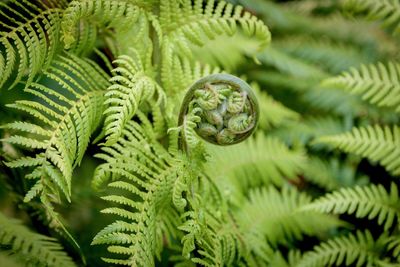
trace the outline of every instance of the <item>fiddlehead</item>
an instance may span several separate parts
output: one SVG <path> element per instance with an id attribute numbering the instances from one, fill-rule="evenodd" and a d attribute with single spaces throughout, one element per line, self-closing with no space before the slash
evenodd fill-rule
<path id="1" fill-rule="evenodd" d="M 259 108 L 257 100 L 250 86 L 242 80 L 234 76 L 227 74 L 214 74 L 205 77 L 194 83 L 188 91 L 183 101 L 180 112 L 179 119 L 179 125 L 185 128 L 188 124 L 203 139 L 209 142 L 219 145 L 229 145 L 238 143 L 250 136 L 256 127 L 259 117 Z M 183 131 L 183 135 L 184 142 L 191 137 L 185 135 L 185 131 Z"/>

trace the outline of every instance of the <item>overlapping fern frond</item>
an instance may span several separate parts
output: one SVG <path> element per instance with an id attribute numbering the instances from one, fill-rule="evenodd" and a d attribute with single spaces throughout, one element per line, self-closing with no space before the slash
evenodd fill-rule
<path id="1" fill-rule="evenodd" d="M 378 162 L 394 175 L 400 175 L 400 128 L 397 126 L 393 126 L 392 130 L 389 126 L 383 126 L 376 125 L 374 126 L 370 126 L 355 128 L 350 132 L 337 135 L 319 137 L 316 141 L 318 143 L 324 143 L 336 148 L 338 148 L 346 152 L 351 153 L 365 157 L 374 162 Z"/>
<path id="2" fill-rule="evenodd" d="M 392 31 L 396 34 L 400 33 L 400 5 L 399 1 L 395 0 L 378 0 L 380 1 L 372 0 L 345 0 L 341 2 L 343 2 L 344 6 L 347 10 L 356 12 L 357 13 L 367 13 L 367 17 L 374 20 L 378 20 L 382 21 L 383 25 L 384 26 L 394 30 Z"/>
<path id="3" fill-rule="evenodd" d="M 96 156 L 106 161 L 96 169 L 93 182 L 96 188 L 108 182 L 108 188 L 115 189 L 118 193 L 105 196 L 104 199 L 110 202 L 112 206 L 103 210 L 103 213 L 111 214 L 120 218 L 99 232 L 93 240 L 93 244 L 106 244 L 110 252 L 117 254 L 116 258 L 104 258 L 105 262 L 130 266 L 154 266 L 154 255 L 159 256 L 165 241 L 176 233 L 177 226 L 181 224 L 180 219 L 171 197 L 175 184 L 181 177 L 185 180 L 188 175 L 185 160 L 174 157 L 157 141 L 153 126 L 143 113 L 138 111 L 137 115 L 141 123 L 131 121 L 126 124 L 123 130 L 123 134 L 116 143 L 111 146 L 102 148 L 103 152 Z"/>
<path id="4" fill-rule="evenodd" d="M 377 185 L 357 186 L 353 188 L 343 188 L 326 195 L 303 207 L 304 210 L 311 210 L 329 213 L 340 214 L 346 213 L 353 214 L 357 217 L 361 218 L 366 217 L 369 219 L 377 219 L 379 225 L 384 225 L 384 229 L 388 230 L 395 222 L 399 220 L 400 212 L 400 204 L 397 186 L 392 182 L 390 192 L 387 192 L 382 185 Z"/>
<path id="5" fill-rule="evenodd" d="M 90 61 L 69 54 L 65 54 L 57 57 L 39 81 L 31 84 L 25 91 L 37 98 L 33 100 L 19 100 L 14 104 L 7 105 L 33 116 L 33 122 L 15 121 L 1 127 L 11 131 L 17 131 L 25 134 L 17 134 L 7 137 L 3 141 L 34 151 L 36 155 L 22 157 L 6 163 L 10 168 L 23 167 L 34 167 L 32 171 L 25 178 L 36 181 L 25 197 L 25 201 L 29 201 L 40 194 L 42 202 L 48 202 L 49 198 L 57 200 L 60 192 L 70 201 L 71 193 L 71 181 L 73 168 L 78 165 L 83 157 L 91 135 L 98 125 L 101 119 L 103 111 L 103 93 L 108 84 L 108 78 L 106 74 Z M 57 85 L 58 90 L 51 89 L 53 85 Z"/>
<path id="6" fill-rule="evenodd" d="M 245 235 L 252 235 L 259 238 L 265 237 L 274 246 L 281 244 L 285 244 L 296 239 L 301 239 L 303 235 L 319 235 L 334 227 L 345 225 L 335 218 L 330 216 L 313 211 L 309 212 L 299 212 L 299 208 L 311 202 L 311 197 L 292 188 L 286 186 L 280 191 L 271 186 L 269 187 L 250 191 L 249 195 L 249 199 L 242 204 L 240 210 L 235 213 L 235 217 L 241 229 Z"/>
<path id="7" fill-rule="evenodd" d="M 133 27 L 137 21 L 141 12 L 141 8 L 133 1 L 91 0 L 85 0 L 83 1 L 72 1 L 64 12 L 62 23 L 62 39 L 66 48 L 71 49 L 78 53 L 87 49 L 88 44 L 92 43 L 94 46 L 93 40 L 97 40 L 97 32 L 99 28 L 113 28 L 119 31 L 126 31 Z"/>
<path id="8" fill-rule="evenodd" d="M 400 64 L 394 62 L 390 62 L 387 64 L 377 63 L 379 64 L 362 65 L 359 70 L 352 68 L 349 72 L 345 72 L 340 76 L 327 79 L 321 84 L 326 87 L 333 87 L 343 89 L 353 94 L 362 95 L 363 99 L 368 101 L 373 104 L 393 108 L 396 112 L 400 112 Z"/>
<path id="9" fill-rule="evenodd" d="M 221 1 L 208 0 L 203 7 L 203 0 L 196 0 L 193 5 L 190 1 L 160 1 L 160 26 L 168 41 L 175 41 L 167 45 L 172 45 L 178 49 L 182 50 L 185 55 L 191 55 L 190 44 L 195 44 L 200 46 L 204 45 L 207 40 L 214 39 L 218 36 L 223 34 L 232 35 L 237 31 L 237 24 L 239 24 L 244 33 L 250 36 L 254 36 L 262 42 L 262 46 L 268 44 L 270 40 L 270 34 L 265 24 L 256 17 L 247 11 L 243 11 L 243 7 L 239 6 L 233 6 L 232 4 Z"/>
<path id="10" fill-rule="evenodd" d="M 346 70 L 351 67 L 360 65 L 361 63 L 365 63 L 372 60 L 353 46 L 338 42 L 334 42 L 328 39 L 296 37 L 287 38 L 279 39 L 274 41 L 275 46 L 288 53 L 307 62 L 314 64 L 327 71 L 337 73 Z"/>
<path id="11" fill-rule="evenodd" d="M 24 266 L 48 266 L 73 267 L 77 266 L 72 259 L 64 251 L 62 246 L 53 238 L 39 234 L 33 232 L 23 225 L 22 225 L 20 221 L 15 219 L 11 219 L 0 213 L 0 245 L 7 254 L 6 255 L 12 256 L 16 261 L 24 263 Z"/>
<path id="12" fill-rule="evenodd" d="M 238 25 L 247 36 L 255 36 L 260 42 L 261 47 L 270 43 L 270 33 L 267 27 L 263 22 L 247 11 L 243 11 L 243 7 L 237 6 L 221 1 L 208 0 L 203 4 L 203 0 L 196 0 L 193 4 L 189 1 L 161 1 L 160 6 L 160 14 L 159 21 L 162 33 L 162 53 L 161 78 L 166 91 L 176 91 L 172 82 L 174 79 L 174 73 L 172 69 L 175 57 L 179 56 L 190 60 L 193 56 L 192 46 L 203 46 L 207 41 L 212 40 L 221 35 L 234 35 L 238 30 Z"/>
<path id="13" fill-rule="evenodd" d="M 27 77 L 26 81 L 27 85 L 32 82 L 37 74 L 49 66 L 59 47 L 59 33 L 62 8 L 66 5 L 65 1 L 29 1 L 25 0 L 21 1 L 13 0 L 15 1 L 0 2 L 0 52 L 0 85 L 0 89 L 13 87 Z"/>
<path id="14" fill-rule="evenodd" d="M 390 264 L 384 261 L 383 258 L 382 252 L 388 239 L 389 238 L 385 235 L 380 236 L 376 241 L 369 231 L 357 231 L 355 235 L 350 233 L 348 236 L 341 236 L 333 238 L 315 247 L 312 251 L 305 253 L 301 260 L 294 266 L 299 267 L 308 267 L 331 266 L 396 266 L 396 264 Z"/>
<path id="15" fill-rule="evenodd" d="M 106 145 L 110 145 L 116 142 L 121 135 L 125 125 L 134 115 L 142 103 L 148 101 L 157 93 L 158 97 L 157 105 L 162 105 L 165 101 L 165 96 L 163 91 L 159 84 L 154 80 L 153 74 L 146 70 L 138 54 L 133 52 L 137 56 L 133 57 L 125 55 L 120 56 L 113 62 L 118 65 L 113 71 L 114 75 L 110 81 L 112 84 L 107 90 L 105 95 L 106 99 L 105 104 L 108 106 L 105 112 L 106 117 L 105 120 Z"/>
<path id="16" fill-rule="evenodd" d="M 240 203 L 241 192 L 244 193 L 249 187 L 273 184 L 281 186 L 288 180 L 296 180 L 297 176 L 301 172 L 306 159 L 301 151 L 291 150 L 283 143 L 278 139 L 264 136 L 261 132 L 255 138 L 231 147 L 209 147 L 210 159 L 206 169 L 209 176 L 218 184 L 226 199 Z"/>
<path id="17" fill-rule="evenodd" d="M 299 114 L 292 110 L 284 106 L 284 105 L 277 101 L 267 94 L 259 89 L 257 84 L 253 83 L 252 87 L 256 92 L 258 101 L 260 104 L 260 112 L 259 127 L 265 130 L 268 130 L 273 127 L 276 127 L 288 121 L 295 121 L 299 119 Z"/>

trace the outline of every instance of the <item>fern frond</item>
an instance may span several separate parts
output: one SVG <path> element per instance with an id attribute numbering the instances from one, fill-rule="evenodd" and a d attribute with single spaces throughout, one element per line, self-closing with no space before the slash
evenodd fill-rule
<path id="1" fill-rule="evenodd" d="M 251 266 L 265 265 L 270 259 L 273 252 L 263 236 L 257 236 L 242 230 L 236 222 L 232 215 L 227 212 L 223 203 L 216 201 L 213 205 L 201 206 L 191 203 L 194 210 L 183 214 L 184 220 L 184 224 L 178 228 L 186 233 L 182 239 L 183 247 L 183 256 L 190 257 L 193 262 L 205 266 L 231 266 L 239 262 Z M 194 255 L 188 254 L 195 250 Z"/>
<path id="2" fill-rule="evenodd" d="M 318 80 L 329 75 L 317 67 L 311 64 L 305 62 L 275 48 L 271 46 L 265 49 L 257 55 L 257 58 L 263 63 L 274 67 L 282 72 L 290 75 L 296 77 L 313 79 Z"/>
<path id="3" fill-rule="evenodd" d="M 336 218 L 315 212 L 299 212 L 299 208 L 310 203 L 312 198 L 305 193 L 302 193 L 293 188 L 286 186 L 280 191 L 271 186 L 269 187 L 250 191 L 249 195 L 249 199 L 242 203 L 239 210 L 235 213 L 235 217 L 243 233 L 247 235 L 261 236 L 265 236 L 272 245 L 284 244 L 297 239 L 301 239 L 304 234 L 311 235 L 318 235 L 332 228 L 343 224 Z"/>
<path id="4" fill-rule="evenodd" d="M 396 34 L 400 33 L 400 5 L 399 1 L 395 0 L 382 0 L 378 1 L 372 0 L 342 0 L 345 9 L 351 11 L 358 13 L 367 13 L 367 18 L 374 20 L 379 20 L 383 22 L 383 26 L 394 30 L 392 31 Z"/>
<path id="5" fill-rule="evenodd" d="M 258 85 L 252 83 L 252 87 L 256 92 L 257 97 L 260 108 L 260 112 L 259 127 L 265 130 L 268 130 L 273 127 L 276 127 L 288 121 L 294 121 L 299 119 L 299 114 L 292 110 L 286 107 L 282 104 L 274 99 L 263 91 L 259 90 Z"/>
<path id="6" fill-rule="evenodd" d="M 392 250 L 392 254 L 396 259 L 397 257 L 397 261 L 400 262 L 400 238 L 397 234 L 396 236 L 393 236 L 389 237 L 388 249 L 391 250 Z"/>
<path id="7" fill-rule="evenodd" d="M 61 25 L 62 29 L 62 38 L 65 48 L 68 49 L 72 48 L 77 54 L 86 47 L 79 45 L 79 36 L 80 32 L 77 31 L 77 26 L 81 20 L 84 24 L 83 30 L 88 31 L 85 35 L 92 35 L 94 40 L 96 39 L 98 28 L 113 28 L 119 31 L 126 31 L 131 28 L 138 20 L 140 13 L 140 7 L 133 2 L 125 1 L 99 0 L 86 0 L 82 1 L 72 1 L 68 6 L 64 13 Z M 77 49 L 76 47 L 81 47 L 83 49 Z M 90 23 L 85 23 L 85 21 L 90 21 Z"/>
<path id="8" fill-rule="evenodd" d="M 336 148 L 338 148 L 348 153 L 352 153 L 369 159 L 374 162 L 378 162 L 394 175 L 400 175 L 400 128 L 394 125 L 392 129 L 388 126 L 383 126 L 376 125 L 374 126 L 370 126 L 355 128 L 350 132 L 337 135 L 320 137 L 315 141 L 318 143 L 324 143 Z"/>
<path id="9" fill-rule="evenodd" d="M 54 6 L 50 3 L 40 1 L 33 3 L 27 0 L 19 1 L 14 0 L 7 3 L 3 2 L 0 3 L 0 23 L 2 31 L 0 33 L 0 49 L 2 52 L 0 55 L 0 90 L 5 86 L 11 88 L 21 81 L 27 76 L 26 85 L 28 86 L 33 80 L 35 75 L 48 67 L 59 48 L 59 33 L 62 10 L 62 1 L 59 6 Z"/>
<path id="10" fill-rule="evenodd" d="M 306 145 L 313 141 L 316 138 L 327 135 L 339 134 L 344 132 L 346 130 L 344 124 L 341 120 L 334 117 L 322 116 L 311 116 L 303 118 L 304 119 L 300 121 L 290 121 L 270 133 L 272 137 L 278 138 L 284 141 L 285 143 L 293 145 L 297 143 Z"/>
<path id="11" fill-rule="evenodd" d="M 244 34 L 238 33 L 233 36 L 227 36 L 223 35 L 219 36 L 212 40 L 207 41 L 205 45 L 200 47 L 198 46 L 192 46 L 191 48 L 193 52 L 194 58 L 204 64 L 208 64 L 212 66 L 217 66 L 224 70 L 228 72 L 234 73 L 246 60 L 246 55 L 254 55 L 258 50 L 259 42 L 255 39 L 247 38 Z"/>
<path id="12" fill-rule="evenodd" d="M 193 43 L 200 46 L 204 45 L 207 40 L 213 39 L 222 34 L 233 35 L 237 30 L 237 24 L 239 24 L 244 33 L 249 36 L 254 36 L 261 41 L 262 46 L 270 43 L 270 32 L 264 23 L 247 11 L 243 11 L 243 7 L 230 4 L 223 1 L 216 2 L 213 0 L 207 0 L 203 7 L 203 0 L 196 0 L 194 4 L 189 1 L 160 1 L 160 25 L 164 33 L 170 41 L 176 41 L 174 45 L 188 55 L 192 54 L 188 50 L 189 44 Z"/>
<path id="13" fill-rule="evenodd" d="M 114 75 L 110 81 L 112 83 L 105 94 L 106 99 L 105 104 L 108 106 L 104 113 L 106 115 L 105 122 L 106 145 L 111 145 L 116 142 L 121 135 L 125 125 L 133 116 L 143 102 L 150 101 L 157 92 L 158 98 L 156 105 L 160 105 L 165 102 L 165 96 L 163 90 L 153 78 L 151 73 L 146 73 L 142 62 L 138 54 L 136 53 L 135 58 L 129 56 L 123 55 L 113 62 L 118 65 L 113 71 Z"/>
<path id="14" fill-rule="evenodd" d="M 108 86 L 107 75 L 93 66 L 91 62 L 69 54 L 59 55 L 44 73 L 42 78 L 25 89 L 26 92 L 36 97 L 38 100 L 20 100 L 9 106 L 28 113 L 38 122 L 33 123 L 15 122 L 2 126 L 2 128 L 18 131 L 27 134 L 23 135 L 16 134 L 6 138 L 3 141 L 30 149 L 35 149 L 36 156 L 23 157 L 6 163 L 10 167 L 34 167 L 33 171 L 25 177 L 37 181 L 26 196 L 25 201 L 30 201 L 34 196 L 47 194 L 56 195 L 60 192 L 69 200 L 71 195 L 71 185 L 72 171 L 80 162 L 88 145 L 91 133 L 98 127 L 103 110 L 103 90 Z M 60 88 L 56 91 L 48 86 L 52 83 L 57 84 Z"/>
<path id="15" fill-rule="evenodd" d="M 227 200 L 241 202 L 237 198 L 241 196 L 241 192 L 245 193 L 247 189 L 254 186 L 274 184 L 281 186 L 288 180 L 295 180 L 297 176 L 301 171 L 306 159 L 301 151 L 295 151 L 291 150 L 284 144 L 277 139 L 266 137 L 260 132 L 255 138 L 230 147 L 210 147 L 209 150 L 211 157 L 207 166 L 206 170 L 209 175 L 220 188 Z"/>
<path id="16" fill-rule="evenodd" d="M 307 162 L 307 164 L 304 169 L 304 173 L 305 179 L 329 191 L 331 191 L 340 187 L 340 184 L 335 175 L 334 169 L 332 167 L 332 162 L 330 163 L 321 159 L 317 157 L 310 157 Z"/>
<path id="17" fill-rule="evenodd" d="M 201 46 L 205 45 L 207 41 L 212 40 L 221 35 L 232 35 L 236 33 L 238 24 L 245 34 L 249 36 L 254 36 L 259 40 L 262 46 L 269 44 L 270 40 L 270 32 L 263 22 L 259 20 L 239 6 L 234 7 L 232 4 L 221 1 L 208 0 L 203 7 L 203 0 L 196 0 L 194 4 L 190 1 L 161 1 L 160 6 L 160 14 L 159 21 L 163 36 L 162 39 L 162 51 L 161 74 L 163 85 L 167 91 L 177 92 L 171 82 L 175 78 L 172 69 L 174 63 L 174 58 L 179 56 L 189 59 L 193 57 L 193 52 L 191 48 L 194 45 Z"/>
<path id="18" fill-rule="evenodd" d="M 345 213 L 352 214 L 359 218 L 377 219 L 379 225 L 384 225 L 384 229 L 387 230 L 392 226 L 395 221 L 399 219 L 400 213 L 400 203 L 398 195 L 398 187 L 392 182 L 390 192 L 387 192 L 383 186 L 379 185 L 357 186 L 353 188 L 343 188 L 328 194 L 303 207 L 304 210 L 312 210 L 327 213 L 341 214 Z"/>
<path id="19" fill-rule="evenodd" d="M 274 41 L 275 46 L 281 50 L 293 56 L 304 60 L 309 63 L 314 64 L 331 73 L 337 73 L 349 69 L 350 67 L 357 66 L 363 63 L 371 62 L 370 54 L 368 57 L 360 52 L 358 48 L 344 43 L 334 42 L 327 39 L 306 38 L 299 36 L 295 37 L 291 37 L 275 40 Z"/>
<path id="20" fill-rule="evenodd" d="M 62 246 L 53 238 L 39 234 L 33 232 L 23 225 L 19 220 L 8 218 L 0 212 L 0 245 L 4 248 L 6 252 L 14 256 L 12 257 L 18 261 L 23 262 L 28 266 L 53 266 L 74 267 L 76 266 L 72 259 L 65 253 Z"/>
<path id="21" fill-rule="evenodd" d="M 362 95 L 363 99 L 368 101 L 373 104 L 380 106 L 392 107 L 396 112 L 400 112 L 400 64 L 394 62 L 390 62 L 385 65 L 381 63 L 366 65 L 362 65 L 359 70 L 352 68 L 349 72 L 345 72 L 340 76 L 327 79 L 321 83 L 326 87 L 333 87 L 343 89 L 353 94 Z"/>
<path id="22" fill-rule="evenodd" d="M 375 266 L 380 259 L 382 250 L 383 250 L 385 241 L 388 238 L 384 235 L 375 240 L 369 231 L 357 231 L 355 235 L 350 233 L 348 236 L 341 236 L 333 238 L 315 247 L 313 251 L 305 253 L 302 259 L 298 263 L 295 267 L 308 267 L 331 266 Z"/>
<path id="23" fill-rule="evenodd" d="M 115 258 L 103 258 L 106 262 L 132 266 L 154 266 L 154 255 L 160 256 L 164 240 L 175 235 L 177 226 L 181 224 L 180 219 L 171 198 L 175 181 L 181 177 L 185 177 L 186 173 L 185 160 L 174 157 L 157 141 L 153 126 L 143 113 L 137 112 L 140 123 L 132 121 L 126 123 L 122 135 L 114 145 L 102 148 L 103 152 L 96 157 L 107 161 L 96 168 L 92 185 L 99 188 L 103 183 L 108 183 L 108 187 L 117 191 L 117 194 L 108 195 L 104 199 L 112 204 L 102 212 L 122 218 L 111 224 L 98 233 L 93 240 L 92 244 L 107 244 L 110 252 L 116 254 Z"/>

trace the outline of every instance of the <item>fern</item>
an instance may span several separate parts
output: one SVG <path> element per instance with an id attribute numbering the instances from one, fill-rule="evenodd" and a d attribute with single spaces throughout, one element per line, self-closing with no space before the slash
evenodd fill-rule
<path id="1" fill-rule="evenodd" d="M 56 3 L 53 1 L 31 3 L 30 1 L 25 0 L 21 1 L 9 1 L 8 3 L 0 2 L 0 23 L 2 30 L 0 34 L 0 65 L 0 88 L 6 87 L 11 88 L 21 81 L 27 76 L 26 84 L 29 85 L 40 71 L 47 68 L 56 54 L 59 47 L 59 40 L 60 18 L 62 13 L 62 9 L 65 5 L 65 1 L 59 1 Z"/>
<path id="2" fill-rule="evenodd" d="M 390 62 L 386 65 L 380 63 L 373 65 L 362 65 L 359 70 L 353 68 L 348 72 L 346 72 L 339 76 L 327 79 L 321 84 L 326 87 L 331 87 L 340 88 L 350 92 L 350 93 L 362 95 L 364 100 L 367 100 L 373 104 L 380 106 L 392 107 L 396 112 L 400 112 L 400 65 L 394 62 Z"/>
<path id="3" fill-rule="evenodd" d="M 37 180 L 25 196 L 25 201 L 29 201 L 39 194 L 45 203 L 51 194 L 56 201 L 60 191 L 70 202 L 71 190 L 71 181 L 73 168 L 79 164 L 87 147 L 91 135 L 101 120 L 103 97 L 103 90 L 108 86 L 107 75 L 93 65 L 91 61 L 83 60 L 70 54 L 60 55 L 52 64 L 51 64 L 41 80 L 30 85 L 25 91 L 37 97 L 37 101 L 27 100 L 20 100 L 8 106 L 30 114 L 38 122 L 12 122 L 1 127 L 10 130 L 14 130 L 27 134 L 23 135 L 16 134 L 6 138 L 3 141 L 36 151 L 36 156 L 26 156 L 6 163 L 10 168 L 25 167 L 34 167 L 32 172 L 25 176 L 28 180 Z M 48 87 L 53 82 L 61 89 L 57 92 Z"/>
<path id="4" fill-rule="evenodd" d="M 241 205 L 241 209 L 235 216 L 237 219 L 242 231 L 248 235 L 253 235 L 259 237 L 265 236 L 270 243 L 275 246 L 289 242 L 295 239 L 301 239 L 303 234 L 312 235 L 318 235 L 331 228 L 343 224 L 333 217 L 328 216 L 314 212 L 305 212 L 307 213 L 298 212 L 298 209 L 311 202 L 311 198 L 306 194 L 297 191 L 288 187 L 284 187 L 279 191 L 272 187 L 268 187 L 267 189 L 255 190 L 250 191 L 248 200 Z"/>
<path id="5" fill-rule="evenodd" d="M 62 26 L 62 38 L 65 48 L 73 50 L 78 53 L 85 49 L 85 44 L 86 46 L 89 40 L 80 38 L 81 35 L 96 40 L 97 32 L 98 28 L 114 28 L 120 31 L 126 31 L 136 23 L 139 17 L 140 11 L 140 7 L 128 1 L 119 1 L 103 0 L 99 1 L 91 0 L 85 0 L 83 1 L 72 1 L 68 6 L 64 13 L 61 26 Z M 77 25 L 82 21 L 85 26 L 81 30 L 85 31 L 83 35 L 77 29 Z M 88 19 L 92 21 L 91 23 L 87 23 Z"/>
<path id="6" fill-rule="evenodd" d="M 246 35 L 255 35 L 265 46 L 270 40 L 270 33 L 264 23 L 248 12 L 242 12 L 243 8 L 239 6 L 234 7 L 232 4 L 221 1 L 215 4 L 214 0 L 208 0 L 203 8 L 202 3 L 204 1 L 197 0 L 193 5 L 189 2 L 167 1 L 162 1 L 160 7 L 160 25 L 168 40 L 174 40 L 177 42 L 172 45 L 181 48 L 184 53 L 191 54 L 188 50 L 189 44 L 193 43 L 200 46 L 204 45 L 206 40 L 215 39 L 218 35 L 225 34 L 231 35 L 235 33 L 237 22 L 241 27 Z"/>
<path id="7" fill-rule="evenodd" d="M 400 31 L 400 3 L 396 0 L 383 0 L 379 1 L 369 0 L 344 0 L 344 7 L 348 10 L 353 11 L 357 13 L 368 13 L 367 17 L 374 20 L 378 20 L 382 21 L 384 26 L 393 29 L 394 33 L 398 34 Z"/>
<path id="8" fill-rule="evenodd" d="M 273 184 L 281 186 L 288 180 L 296 180 L 297 176 L 301 171 L 306 159 L 301 151 L 293 151 L 277 139 L 263 136 L 260 132 L 256 138 L 235 146 L 223 148 L 210 147 L 209 152 L 211 156 L 210 162 L 207 167 L 207 172 L 209 176 L 213 178 L 220 187 L 226 199 L 233 201 L 236 203 L 241 201 L 242 194 L 249 188 L 256 186 Z"/>
<path id="9" fill-rule="evenodd" d="M 332 212 L 336 214 L 341 214 L 345 213 L 352 214 L 359 218 L 368 217 L 368 219 L 373 219 L 377 218 L 379 226 L 380 225 L 384 224 L 384 229 L 387 230 L 393 225 L 395 221 L 399 219 L 400 211 L 400 203 L 398 193 L 398 187 L 392 182 L 390 192 L 387 192 L 382 185 L 357 186 L 353 188 L 343 188 L 326 195 L 310 204 L 303 207 L 304 210 L 311 210 L 323 212 Z"/>
<path id="10" fill-rule="evenodd" d="M 193 5 L 187 1 L 182 2 L 176 1 L 162 1 L 160 7 L 160 16 L 159 21 L 162 33 L 162 37 L 158 37 L 162 43 L 162 51 L 161 74 L 162 82 L 167 92 L 175 92 L 173 83 L 174 77 L 172 70 L 175 56 L 190 58 L 194 55 L 191 48 L 193 45 L 202 46 L 209 40 L 215 39 L 218 35 L 234 35 L 237 31 L 237 24 L 239 24 L 244 33 L 248 36 L 253 35 L 260 40 L 260 45 L 264 46 L 270 43 L 270 33 L 265 24 L 247 11 L 243 12 L 243 8 L 239 6 L 234 7 L 232 4 L 221 1 L 215 4 L 215 0 L 208 0 L 203 7 L 203 0 L 196 0 Z"/>
<path id="11" fill-rule="evenodd" d="M 284 73 L 291 75 L 295 77 L 312 79 L 314 80 L 318 80 L 327 76 L 327 74 L 311 64 L 309 64 L 294 57 L 293 57 L 286 53 L 280 51 L 274 47 L 268 47 L 258 55 L 258 59 L 265 64 L 273 66 Z"/>
<path id="12" fill-rule="evenodd" d="M 303 257 L 295 266 L 298 267 L 336 266 L 350 266 L 353 264 L 356 266 L 379 266 L 381 259 L 381 253 L 387 240 L 387 236 L 383 235 L 375 241 L 373 237 L 369 231 L 357 231 L 355 235 L 351 234 L 347 236 L 340 236 L 329 240 L 315 247 L 313 251 L 305 253 Z M 386 266 L 396 266 L 394 265 L 383 265 Z"/>
<path id="13" fill-rule="evenodd" d="M 295 121 L 299 119 L 299 114 L 292 110 L 286 107 L 279 102 L 275 100 L 270 96 L 263 92 L 259 90 L 256 90 L 257 98 L 260 104 L 260 118 L 259 127 L 265 130 L 268 130 L 273 127 L 277 127 L 283 124 L 288 121 Z M 252 84 L 252 88 L 258 88 L 256 84 Z"/>
<path id="14" fill-rule="evenodd" d="M 17 220 L 8 218 L 0 212 L 0 245 L 4 248 L 8 255 L 13 255 L 16 260 L 24 263 L 28 266 L 59 266 L 72 267 L 77 266 L 69 256 L 63 251 L 63 247 L 58 243 L 56 239 L 39 234 L 33 232 L 21 224 L 21 222 Z"/>
<path id="15" fill-rule="evenodd" d="M 378 162 L 394 175 L 400 175 L 400 131 L 399 127 L 395 126 L 391 129 L 387 126 L 383 127 L 376 125 L 374 126 L 355 128 L 350 132 L 338 135 L 320 137 L 315 141 L 318 143 L 325 143 L 349 153 L 353 153 L 367 158 L 375 162 Z"/>
<path id="16" fill-rule="evenodd" d="M 171 196 L 175 180 L 186 175 L 185 166 L 186 162 L 173 157 L 155 139 L 153 127 L 140 111 L 138 115 L 142 125 L 132 121 L 126 124 L 121 137 L 114 145 L 102 148 L 103 153 L 96 156 L 107 161 L 96 169 L 93 184 L 98 187 L 110 180 L 107 187 L 119 189 L 121 193 L 103 197 L 115 206 L 104 209 L 103 213 L 116 215 L 121 218 L 108 226 L 98 233 L 91 244 L 107 244 L 109 251 L 118 255 L 116 258 L 103 258 L 106 262 L 131 266 L 149 266 L 154 265 L 154 255 L 160 255 L 163 242 L 163 238 L 168 238 L 176 232 L 176 227 L 180 220 L 171 200 Z M 125 255 L 125 259 L 118 257 Z"/>
<path id="17" fill-rule="evenodd" d="M 357 66 L 370 60 L 367 56 L 363 54 L 356 48 L 350 45 L 347 45 L 343 43 L 330 41 L 325 39 L 306 38 L 298 37 L 291 37 L 275 40 L 274 43 L 281 51 L 284 51 L 296 57 L 304 60 L 309 63 L 315 64 L 329 72 L 336 73 L 343 71 L 353 66 Z"/>
<path id="18" fill-rule="evenodd" d="M 163 102 L 165 102 L 165 95 L 159 84 L 151 77 L 151 73 L 147 75 L 138 53 L 135 58 L 123 55 L 113 62 L 119 66 L 113 70 L 114 75 L 110 81 L 112 84 L 108 89 L 105 95 L 107 99 L 104 104 L 109 105 L 105 112 L 106 117 L 105 122 L 106 146 L 116 142 L 122 133 L 124 126 L 133 116 L 139 107 L 143 102 L 150 100 L 157 91 L 158 99 L 156 105 L 159 105 Z"/>
<path id="19" fill-rule="evenodd" d="M 337 179 L 333 170 L 332 166 L 332 162 L 328 163 L 327 161 L 322 160 L 317 157 L 312 157 L 308 159 L 308 163 L 304 169 L 304 173 L 305 179 L 310 181 L 329 191 L 336 189 L 340 187 L 340 183 Z"/>

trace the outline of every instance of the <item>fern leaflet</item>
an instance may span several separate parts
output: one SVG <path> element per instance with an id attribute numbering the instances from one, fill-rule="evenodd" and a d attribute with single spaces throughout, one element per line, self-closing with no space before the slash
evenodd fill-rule
<path id="1" fill-rule="evenodd" d="M 396 112 L 400 112 L 400 64 L 394 62 L 390 62 L 386 65 L 381 63 L 368 65 L 362 65 L 359 70 L 352 68 L 349 72 L 345 72 L 339 76 L 327 79 L 321 83 L 325 87 L 331 87 L 343 89 L 353 94 L 362 95 L 363 99 L 379 106 L 384 106 L 393 108 Z"/>
<path id="2" fill-rule="evenodd" d="M 90 61 L 79 58 L 70 54 L 61 55 L 51 64 L 41 80 L 30 85 L 25 91 L 37 97 L 37 101 L 29 100 L 21 100 L 7 106 L 29 113 L 39 123 L 14 122 L 1 126 L 4 128 L 21 132 L 27 135 L 16 134 L 6 138 L 3 141 L 37 151 L 35 156 L 27 156 L 5 163 L 10 167 L 34 167 L 32 172 L 25 176 L 28 179 L 37 181 L 25 196 L 25 201 L 29 201 L 37 195 L 41 195 L 44 200 L 48 198 L 47 194 L 52 195 L 56 201 L 60 191 L 70 202 L 71 190 L 71 181 L 73 168 L 79 164 L 89 143 L 90 136 L 99 124 L 103 110 L 103 91 L 108 85 L 107 76 Z M 56 83 L 61 90 L 55 91 L 49 87 L 49 83 Z"/>
<path id="3" fill-rule="evenodd" d="M 47 266 L 74 267 L 76 266 L 72 259 L 63 251 L 63 247 L 58 243 L 56 239 L 39 234 L 33 232 L 21 224 L 21 222 L 15 219 L 11 219 L 0 213 L 0 244 L 10 255 L 15 254 L 14 258 L 25 263 L 28 266 Z"/>
<path id="4" fill-rule="evenodd" d="M 355 235 L 350 233 L 348 236 L 341 236 L 333 238 L 315 247 L 313 251 L 305 253 L 301 260 L 294 267 L 308 267 L 331 266 L 377 266 L 381 260 L 381 253 L 388 238 L 384 234 L 375 241 L 373 237 L 369 231 L 357 231 Z M 394 265 L 381 265 L 384 266 L 396 266 Z"/>
<path id="5" fill-rule="evenodd" d="M 0 38 L 0 70 L 0 89 L 4 86 L 11 88 L 23 80 L 24 76 L 27 76 L 26 85 L 30 84 L 38 73 L 49 66 L 59 47 L 59 33 L 62 8 L 65 3 L 62 1 L 56 6 L 51 2 L 36 1 L 35 3 L 26 0 L 20 1 L 13 0 L 6 3 L 0 1 L 0 23 L 1 27 Z"/>
<path id="6" fill-rule="evenodd" d="M 375 162 L 378 162 L 394 175 L 400 175 L 400 128 L 394 125 L 392 130 L 389 126 L 380 127 L 382 126 L 374 125 L 376 126 L 370 126 L 355 128 L 350 132 L 342 134 L 330 136 L 325 136 L 321 137 L 316 140 L 317 143 L 325 143 L 349 153 L 353 153 L 367 158 Z"/>
<path id="7" fill-rule="evenodd" d="M 392 226 L 395 221 L 399 219 L 400 213 L 400 203 L 398 193 L 398 187 L 392 182 L 390 192 L 387 192 L 383 186 L 381 185 L 356 186 L 355 188 L 343 188 L 326 195 L 303 207 L 302 210 L 312 210 L 322 212 L 331 212 L 335 214 L 342 214 L 344 213 L 353 214 L 357 217 L 366 217 L 369 219 L 373 219 L 377 218 L 379 225 L 384 224 L 384 229 L 387 230 Z"/>

